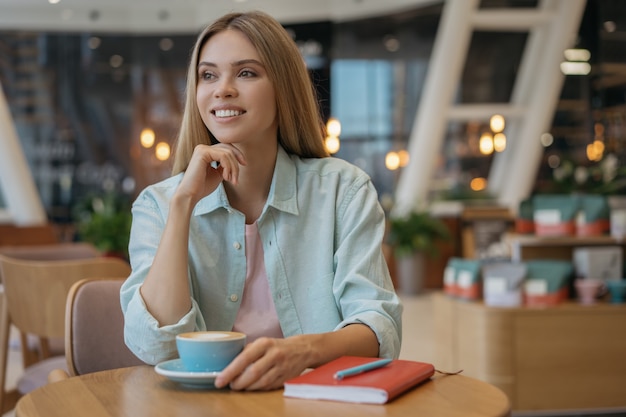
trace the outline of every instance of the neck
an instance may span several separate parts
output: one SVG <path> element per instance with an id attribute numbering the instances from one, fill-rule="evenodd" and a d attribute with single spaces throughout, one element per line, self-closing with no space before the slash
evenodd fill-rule
<path id="1" fill-rule="evenodd" d="M 265 205 L 270 189 L 277 156 L 277 146 L 272 150 L 270 146 L 263 150 L 257 149 L 247 152 L 242 149 L 246 158 L 247 165 L 240 167 L 240 172 L 237 186 L 225 181 L 224 186 L 231 206 L 241 212 L 246 216 L 246 223 L 251 224 L 258 219 Z"/>

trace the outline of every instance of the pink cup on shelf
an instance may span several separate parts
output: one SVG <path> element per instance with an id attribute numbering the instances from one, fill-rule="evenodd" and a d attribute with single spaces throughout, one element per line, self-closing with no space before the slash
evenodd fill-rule
<path id="1" fill-rule="evenodd" d="M 598 298 L 604 294 L 605 290 L 605 285 L 603 280 L 590 278 L 583 279 L 576 279 L 574 284 L 577 292 L 579 301 L 581 304 L 588 305 L 595 304 Z"/>

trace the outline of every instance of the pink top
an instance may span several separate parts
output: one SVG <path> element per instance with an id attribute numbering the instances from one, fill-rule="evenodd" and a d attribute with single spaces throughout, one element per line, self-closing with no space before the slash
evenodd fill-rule
<path id="1" fill-rule="evenodd" d="M 247 269 L 246 274 L 246 281 L 240 307 L 232 330 L 247 334 L 247 344 L 261 337 L 284 338 L 270 290 L 264 262 L 264 253 L 256 222 L 250 225 L 246 224 L 245 228 Z"/>

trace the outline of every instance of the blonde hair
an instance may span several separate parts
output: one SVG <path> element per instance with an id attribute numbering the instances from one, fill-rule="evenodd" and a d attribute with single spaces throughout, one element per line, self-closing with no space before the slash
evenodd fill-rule
<path id="1" fill-rule="evenodd" d="M 217 143 L 215 138 L 203 123 L 196 102 L 196 91 L 198 79 L 197 69 L 200 51 L 204 45 L 213 35 L 228 29 L 238 30 L 248 38 L 259 54 L 275 91 L 278 120 L 278 141 L 288 153 L 300 156 L 317 158 L 329 156 L 323 142 L 325 129 L 320 113 L 316 93 L 306 66 L 295 43 L 280 23 L 266 13 L 256 11 L 244 13 L 233 13 L 225 15 L 203 30 L 198 37 L 193 49 L 187 76 L 186 96 L 183 116 L 175 150 L 172 174 L 177 174 L 186 170 L 195 147 L 199 144 Z"/>

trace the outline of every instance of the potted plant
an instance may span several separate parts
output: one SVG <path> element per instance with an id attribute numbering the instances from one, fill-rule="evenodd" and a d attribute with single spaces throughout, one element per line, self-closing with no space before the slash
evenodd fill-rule
<path id="1" fill-rule="evenodd" d="M 389 227 L 386 241 L 393 247 L 399 284 L 401 291 L 410 294 L 417 294 L 421 290 L 425 256 L 438 256 L 438 243 L 449 240 L 451 236 L 449 229 L 443 221 L 426 211 L 414 211 L 403 217 L 393 217 L 389 219 Z"/>
<path id="2" fill-rule="evenodd" d="M 79 239 L 91 243 L 107 256 L 117 256 L 124 259 L 128 259 L 128 249 L 131 221 L 131 215 L 130 204 L 125 197 L 114 193 L 89 196 L 74 207 L 74 215 Z"/>

